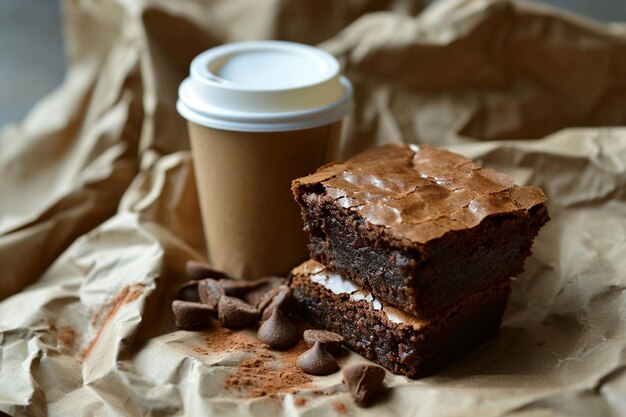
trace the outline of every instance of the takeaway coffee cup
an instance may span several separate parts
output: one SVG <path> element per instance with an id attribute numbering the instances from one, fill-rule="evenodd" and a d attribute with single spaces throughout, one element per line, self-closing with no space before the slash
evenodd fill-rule
<path id="1" fill-rule="evenodd" d="M 312 173 L 336 152 L 342 120 L 352 109 L 352 88 L 350 82 L 340 74 L 339 64 L 333 56 L 320 49 L 295 43 L 276 41 L 257 41 L 227 44 L 203 52 L 191 62 L 190 76 L 180 85 L 177 109 L 188 122 L 195 173 L 210 263 L 232 276 L 244 278 L 286 274 L 294 266 L 307 257 L 306 240 L 299 211 L 290 190 L 291 179 Z"/>

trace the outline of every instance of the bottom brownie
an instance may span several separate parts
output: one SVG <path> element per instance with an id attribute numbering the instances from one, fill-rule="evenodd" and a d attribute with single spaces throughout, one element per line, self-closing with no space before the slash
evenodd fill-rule
<path id="1" fill-rule="evenodd" d="M 495 285 L 486 290 L 470 295 L 460 302 L 442 311 L 429 319 L 419 319 L 394 307 L 383 305 L 368 292 L 350 281 L 331 271 L 315 261 L 309 260 L 293 270 L 291 285 L 301 316 L 314 327 L 333 331 L 343 335 L 346 345 L 365 357 L 385 367 L 393 372 L 415 378 L 427 376 L 498 333 L 510 291 L 511 280 Z"/>

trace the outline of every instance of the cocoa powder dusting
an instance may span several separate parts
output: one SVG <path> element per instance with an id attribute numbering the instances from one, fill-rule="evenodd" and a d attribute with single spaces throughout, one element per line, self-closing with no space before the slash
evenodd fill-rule
<path id="1" fill-rule="evenodd" d="M 78 335 L 77 331 L 73 328 L 69 326 L 65 326 L 58 328 L 56 322 L 52 320 L 48 322 L 49 330 L 55 339 L 66 349 L 75 354 L 77 347 Z"/>
<path id="2" fill-rule="evenodd" d="M 263 343 L 241 332 L 236 332 L 216 325 L 213 330 L 207 333 L 203 338 L 204 348 L 210 352 L 244 352 L 249 353 L 250 357 L 243 360 L 238 366 L 235 372 L 224 380 L 224 387 L 241 395 L 248 398 L 254 398 L 267 396 L 276 400 L 280 394 L 295 393 L 302 389 L 312 387 L 312 378 L 296 367 L 296 360 L 301 353 L 308 349 L 306 343 L 302 340 L 294 347 L 287 351 L 272 351 Z"/>
<path id="3" fill-rule="evenodd" d="M 208 355 L 209 353 L 210 352 L 206 349 L 200 346 L 193 346 L 192 349 L 195 353 L 203 355 Z"/>
<path id="4" fill-rule="evenodd" d="M 347 412 L 347 408 L 345 404 L 342 402 L 333 402 L 332 404 L 332 408 L 337 412 L 343 414 Z"/>
<path id="5" fill-rule="evenodd" d="M 61 327 L 58 331 L 58 339 L 64 347 L 68 349 L 73 352 L 76 348 L 76 344 L 77 334 L 75 330 L 72 327 L 67 326 Z"/>
<path id="6" fill-rule="evenodd" d="M 80 354 L 79 358 L 81 362 L 87 358 L 93 349 L 100 337 L 103 330 L 115 316 L 122 306 L 134 301 L 144 292 L 145 285 L 141 284 L 134 284 L 123 288 L 113 299 L 102 307 L 92 318 L 91 323 L 94 327 L 98 325 L 100 326 L 98 331 L 94 337 L 89 342 L 85 348 Z"/>
<path id="7" fill-rule="evenodd" d="M 205 346 L 209 351 L 221 353 L 238 352 L 242 351 L 251 353 L 255 353 L 264 350 L 265 345 L 261 342 L 253 338 L 248 336 L 244 333 L 225 328 L 220 325 L 218 321 L 213 321 L 213 329 L 206 333 L 202 338 Z"/>

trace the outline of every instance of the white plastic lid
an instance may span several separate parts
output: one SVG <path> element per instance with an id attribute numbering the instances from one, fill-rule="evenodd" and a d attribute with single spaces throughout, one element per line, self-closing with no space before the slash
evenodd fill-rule
<path id="1" fill-rule="evenodd" d="M 177 105 L 178 112 L 187 119 L 200 125 L 223 130 L 263 132 L 297 130 L 330 124 L 346 116 L 352 109 L 352 87 L 349 81 L 341 75 L 338 61 L 327 52 L 311 46 L 283 41 L 253 41 L 227 44 L 203 52 L 192 61 L 189 76 L 180 84 Z"/>

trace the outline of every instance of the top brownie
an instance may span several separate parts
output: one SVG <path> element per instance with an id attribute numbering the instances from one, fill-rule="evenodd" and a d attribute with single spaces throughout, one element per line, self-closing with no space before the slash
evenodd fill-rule
<path id="1" fill-rule="evenodd" d="M 423 145 L 392 144 L 365 152 L 345 162 L 326 165 L 313 174 L 293 181 L 292 190 L 302 210 L 306 230 L 311 236 L 310 251 L 313 258 L 371 290 L 378 297 L 413 314 L 427 316 L 472 292 L 481 290 L 520 273 L 538 230 L 549 218 L 544 204 L 546 199 L 539 187 L 517 187 L 510 176 L 488 169 L 483 169 L 467 158 L 452 152 Z"/>

